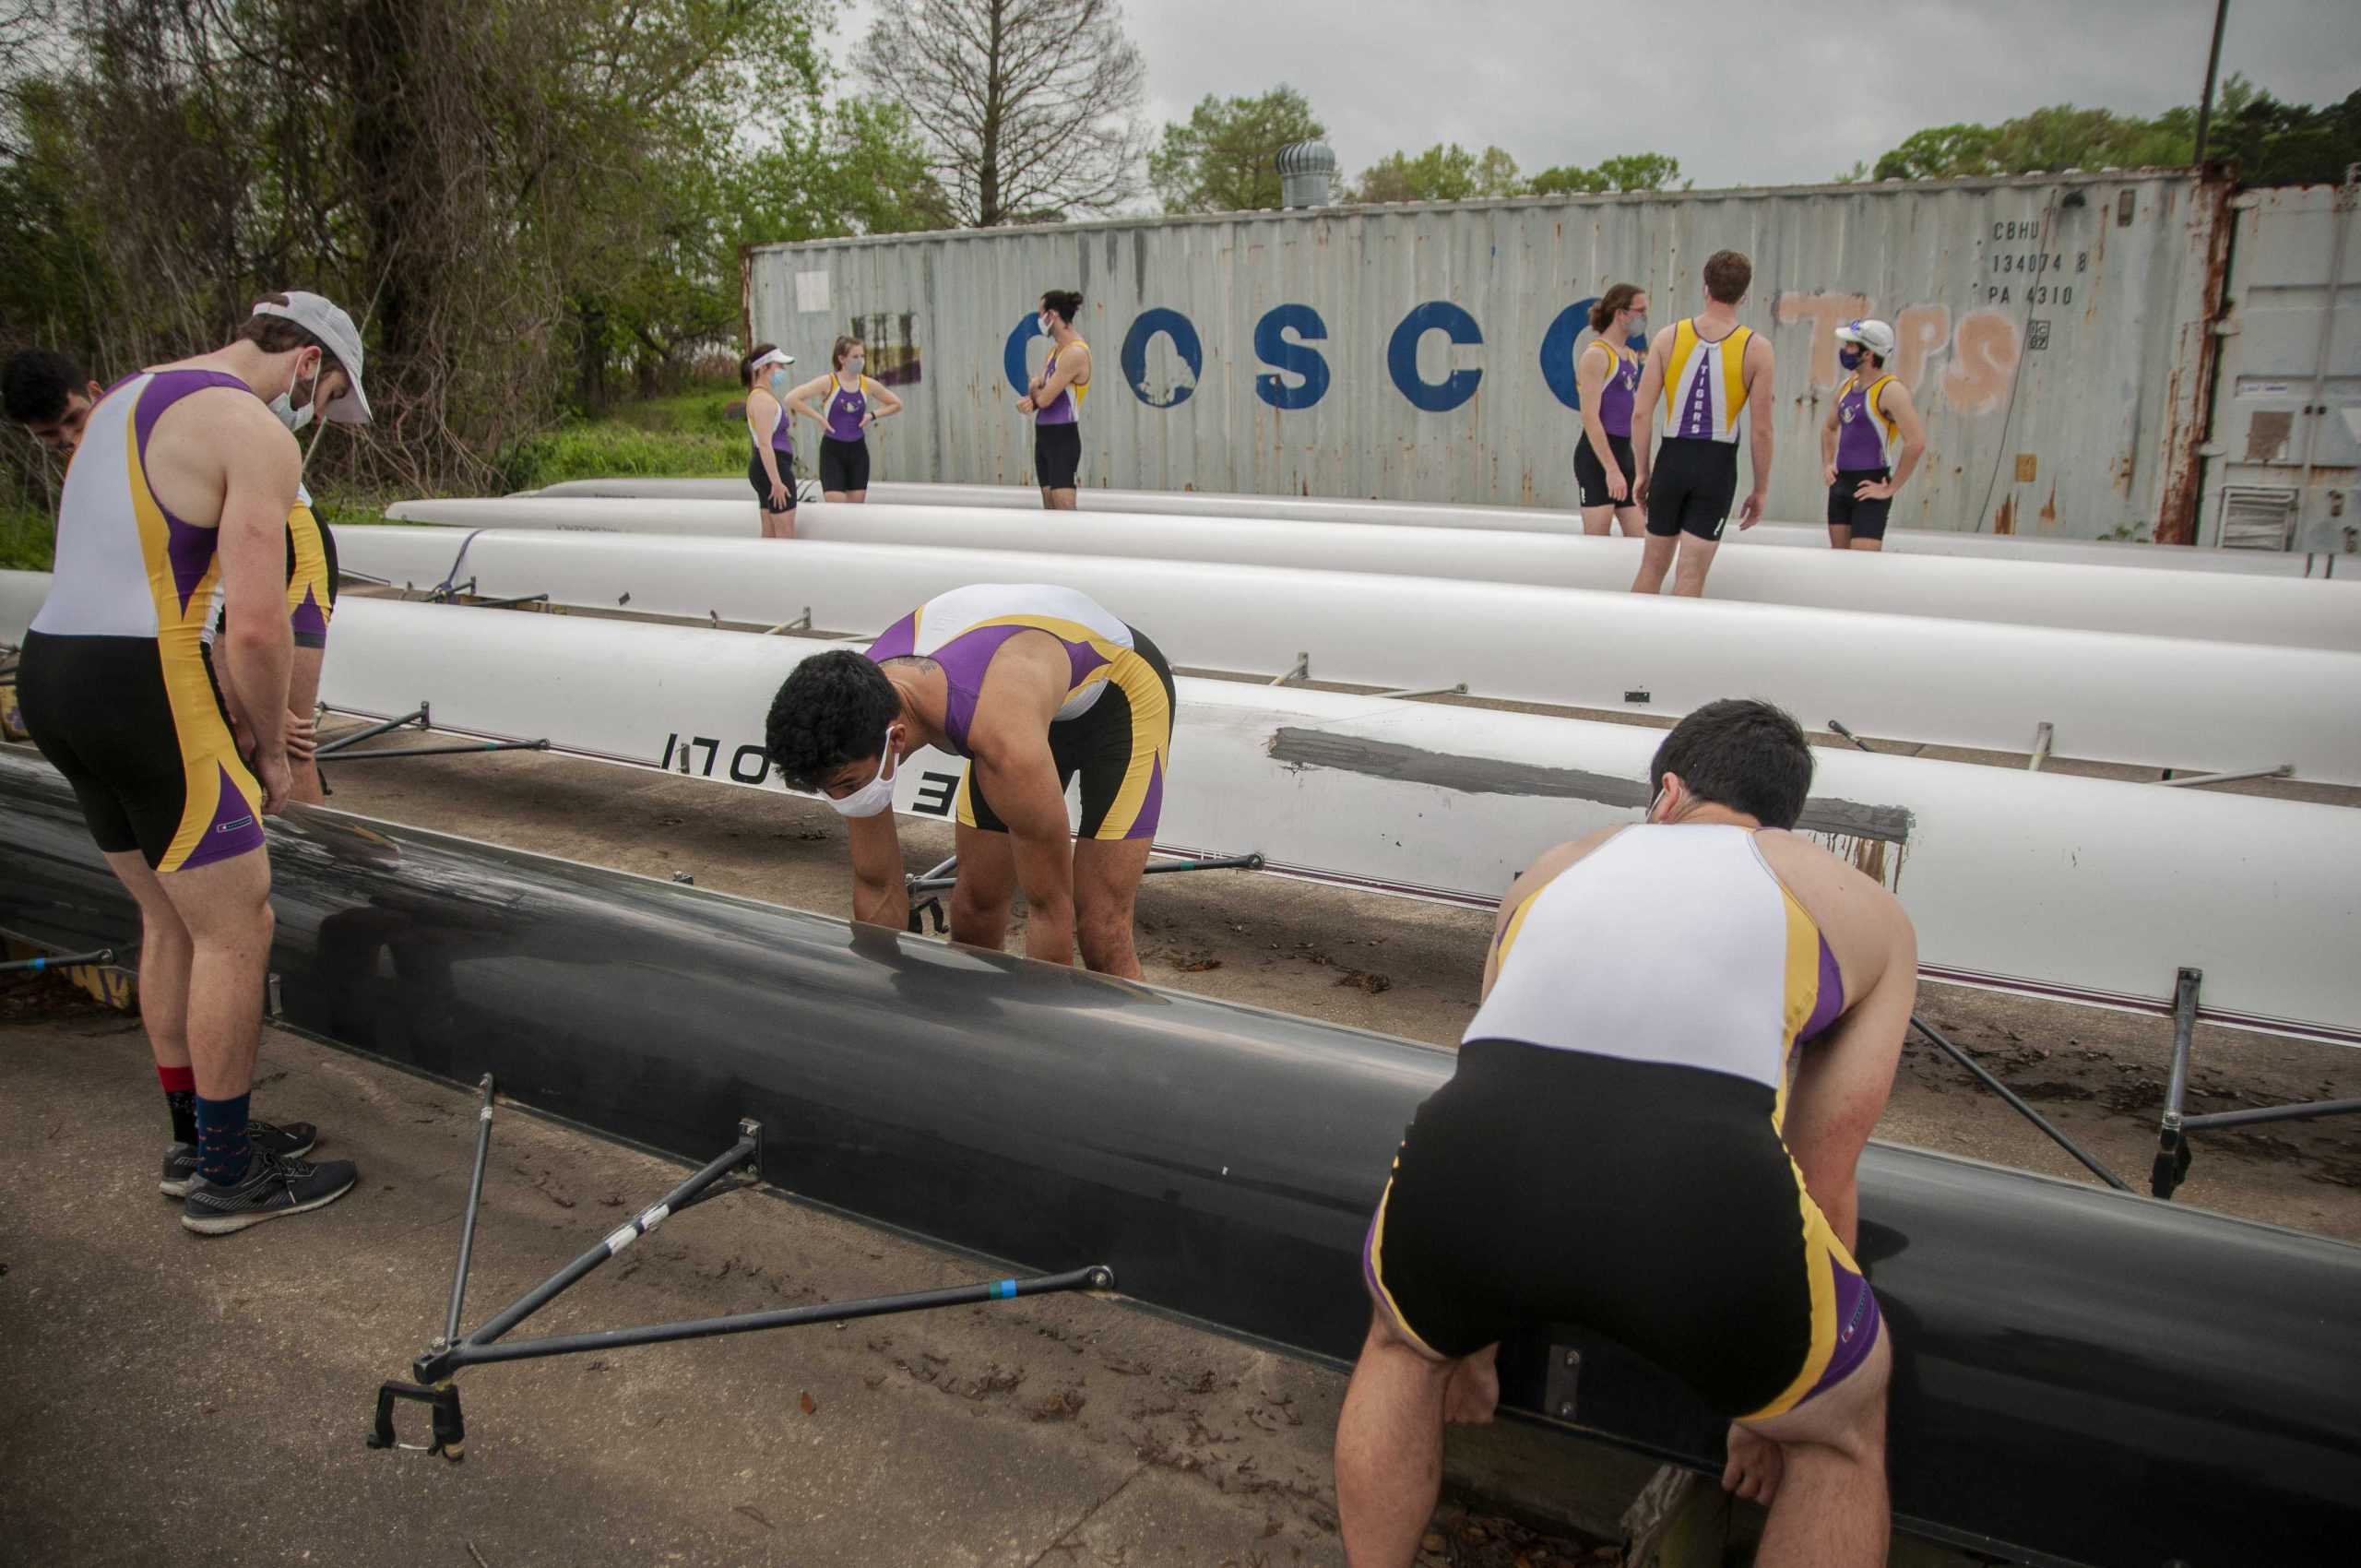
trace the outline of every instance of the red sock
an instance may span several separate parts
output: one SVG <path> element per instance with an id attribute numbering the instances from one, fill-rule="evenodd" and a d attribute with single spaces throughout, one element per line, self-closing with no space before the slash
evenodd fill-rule
<path id="1" fill-rule="evenodd" d="M 156 1070 L 165 1095 L 174 1142 L 192 1144 L 196 1142 L 195 1113 L 195 1085 L 192 1066 L 168 1067 L 160 1064 Z"/>

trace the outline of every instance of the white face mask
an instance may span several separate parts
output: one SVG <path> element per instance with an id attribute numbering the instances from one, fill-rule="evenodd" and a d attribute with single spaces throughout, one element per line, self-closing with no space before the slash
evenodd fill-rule
<path id="1" fill-rule="evenodd" d="M 1669 785 L 1660 788 L 1651 802 L 1643 819 L 1645 825 L 1660 825 L 1664 819 L 1658 815 L 1658 809 L 1667 805 L 1669 794 Z"/>
<path id="2" fill-rule="evenodd" d="M 1037 324 L 1041 334 L 1045 336 L 1053 336 L 1055 317 L 1044 311 L 1037 319 Z"/>
<path id="3" fill-rule="evenodd" d="M 1629 319 L 1628 335 L 1645 338 L 1649 329 L 1648 316 L 1643 313 L 1633 314 Z"/>
<path id="4" fill-rule="evenodd" d="M 301 409 L 292 407 L 292 391 L 302 378 L 299 365 L 291 375 L 290 388 L 271 400 L 268 406 L 271 411 L 291 433 L 299 433 L 311 422 L 314 415 L 320 368 L 315 362 L 312 377 L 313 398 Z"/>
<path id="5" fill-rule="evenodd" d="M 824 794 L 824 798 L 839 815 L 849 818 L 868 818 L 881 814 L 891 808 L 896 774 L 894 749 L 893 729 L 890 725 L 880 749 L 880 766 L 876 776 L 847 796 L 840 798 Z"/>

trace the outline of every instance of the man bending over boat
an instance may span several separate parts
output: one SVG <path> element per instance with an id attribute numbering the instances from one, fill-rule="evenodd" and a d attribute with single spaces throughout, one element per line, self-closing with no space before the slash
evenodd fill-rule
<path id="1" fill-rule="evenodd" d="M 1135 980 L 1141 973 L 1133 944 L 1133 906 L 1166 788 L 1174 711 L 1174 682 L 1165 659 L 1147 637 L 1080 593 L 1052 586 L 985 584 L 948 591 L 897 622 L 863 653 L 839 650 L 803 659 L 777 691 L 765 723 L 768 754 L 790 787 L 820 792 L 847 821 L 854 879 L 853 919 L 904 929 L 910 914 L 891 800 L 900 761 L 930 745 L 970 760 L 957 800 L 957 873 L 949 910 L 953 940 L 999 950 L 1019 885 L 1027 897 L 1026 956 L 1069 965 L 1077 947 L 1091 970 Z M 1070 831 L 1065 789 L 1079 773 L 1081 823 Z"/>
<path id="2" fill-rule="evenodd" d="M 1453 1078 L 1421 1105 L 1400 1147 L 1365 1244 L 1374 1318 L 1343 1408 L 1335 1452 L 1339 1508 L 1348 1559 L 1358 1568 L 1410 1564 L 1437 1499 L 1444 1420 L 1489 1420 L 1499 1394 L 1494 1358 L 1501 1337 L 1569 1321 L 1611 1337 L 1679 1376 L 1732 1418 L 1724 1486 L 1771 1508 L 1756 1562 L 1763 1567 L 1883 1564 L 1891 1525 L 1883 1451 L 1890 1350 L 1874 1296 L 1855 1262 L 1857 1159 L 1888 1097 L 1916 992 L 1916 933 L 1896 899 L 1880 884 L 1793 833 L 1812 778 L 1811 752 L 1794 719 L 1766 703 L 1722 700 L 1684 719 L 1654 756 L 1646 824 L 1598 832 L 1541 855 L 1503 898 L 1479 1010 L 1466 1030 Z"/>

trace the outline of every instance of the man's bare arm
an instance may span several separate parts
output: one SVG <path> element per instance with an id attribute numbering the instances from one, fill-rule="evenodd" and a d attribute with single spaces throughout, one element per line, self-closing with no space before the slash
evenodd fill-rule
<path id="1" fill-rule="evenodd" d="M 1592 452 L 1610 477 L 1619 472 L 1598 412 L 1598 404 L 1610 372 L 1618 368 L 1612 350 L 1603 354 L 1591 351 L 1603 346 L 1600 340 L 1595 340 L 1578 357 L 1576 364 L 1576 384 L 1581 424 Z"/>
<path id="2" fill-rule="evenodd" d="M 1752 490 L 1740 510 L 1740 529 L 1750 528 L 1761 518 L 1773 466 L 1774 451 L 1774 390 L 1775 362 L 1770 343 L 1758 334 L 1747 344 L 1745 373 L 1750 419 L 1749 446 L 1752 469 Z"/>
<path id="3" fill-rule="evenodd" d="M 227 617 L 220 663 L 257 754 L 284 758 L 293 646 L 286 603 L 287 519 L 297 504 L 303 461 L 297 443 L 251 398 L 227 399 L 196 410 L 207 416 L 202 434 L 220 455 L 223 499 L 216 543 Z"/>
<path id="4" fill-rule="evenodd" d="M 1915 932 L 1895 903 L 1890 917 L 1891 944 L 1883 970 L 1828 1038 L 1804 1048 L 1795 1071 L 1784 1124 L 1785 1137 L 1811 1196 L 1848 1251 L 1857 1245 L 1857 1161 L 1887 1102 L 1915 1003 L 1917 969 Z"/>
<path id="5" fill-rule="evenodd" d="M 852 919 L 857 922 L 877 924 L 897 931 L 908 929 L 909 906 L 896 826 L 891 808 L 873 816 L 846 818 L 853 877 Z"/>
<path id="6" fill-rule="evenodd" d="M 1897 491 L 1907 481 L 1920 462 L 1927 446 L 1926 433 L 1922 419 L 1908 390 L 1897 379 L 1888 383 L 1880 398 L 1900 432 L 1903 445 L 1900 460 L 1890 480 L 1892 491 Z"/>
<path id="7" fill-rule="evenodd" d="M 1003 732 L 992 742 L 975 742 L 978 780 L 1012 837 L 1015 869 L 1027 903 L 1026 956 L 1058 965 L 1072 965 L 1075 947 L 1072 835 L 1065 799 L 1047 742 L 1046 724 L 1029 736 Z"/>

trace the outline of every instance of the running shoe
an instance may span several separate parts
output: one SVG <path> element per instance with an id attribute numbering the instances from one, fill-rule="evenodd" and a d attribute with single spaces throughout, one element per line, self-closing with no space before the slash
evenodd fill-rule
<path id="1" fill-rule="evenodd" d="M 181 1222 L 187 1230 L 205 1235 L 228 1234 L 273 1218 L 322 1207 L 344 1194 L 357 1182 L 357 1168 L 350 1161 L 308 1162 L 295 1158 L 267 1155 L 257 1148 L 243 1177 L 231 1185 L 217 1185 L 198 1176 L 184 1201 Z"/>

